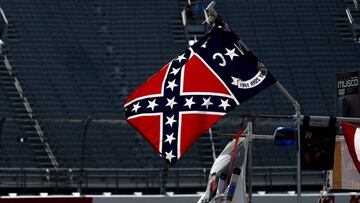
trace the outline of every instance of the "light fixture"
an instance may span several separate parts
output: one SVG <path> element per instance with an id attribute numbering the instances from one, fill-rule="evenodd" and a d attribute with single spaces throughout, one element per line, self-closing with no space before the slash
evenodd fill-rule
<path id="1" fill-rule="evenodd" d="M 166 195 L 169 196 L 173 196 L 174 194 L 174 192 L 166 192 Z"/>
<path id="2" fill-rule="evenodd" d="M 295 194 L 295 191 L 287 191 L 288 194 L 293 195 Z"/>
<path id="3" fill-rule="evenodd" d="M 189 46 L 191 46 L 197 42 L 197 37 L 198 36 L 194 35 L 194 38 L 189 40 L 188 43 Z"/>
<path id="4" fill-rule="evenodd" d="M 266 193 L 266 191 L 258 191 L 257 193 L 260 195 L 265 195 Z"/>
<path id="5" fill-rule="evenodd" d="M 110 192 L 103 192 L 103 195 L 106 196 L 111 196 L 113 194 Z"/>
<path id="6" fill-rule="evenodd" d="M 80 196 L 80 192 L 73 192 L 72 195 L 75 196 L 79 197 Z"/>

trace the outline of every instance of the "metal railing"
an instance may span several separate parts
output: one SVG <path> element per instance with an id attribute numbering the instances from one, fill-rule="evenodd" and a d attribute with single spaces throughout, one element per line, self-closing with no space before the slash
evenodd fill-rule
<path id="1" fill-rule="evenodd" d="M 196 167 L 186 168 L 187 166 L 176 168 L 163 168 L 161 164 L 157 169 L 155 164 L 151 164 L 152 168 L 143 168 L 146 166 L 140 164 L 138 168 L 134 165 L 129 168 L 114 168 L 117 167 L 126 167 L 126 164 L 119 164 L 122 160 L 111 159 L 114 164 L 113 168 L 104 168 L 100 161 L 100 168 L 96 168 L 92 165 L 87 165 L 92 159 L 86 152 L 91 149 L 84 143 L 91 143 L 91 139 L 85 139 L 85 136 L 93 137 L 98 135 L 90 132 L 98 127 L 97 126 L 87 125 L 84 119 L 41 119 L 40 122 L 63 123 L 76 123 L 79 130 L 71 137 L 77 137 L 78 142 L 76 146 L 78 150 L 76 155 L 70 152 L 71 162 L 64 164 L 68 168 L 62 167 L 57 170 L 51 167 L 47 168 L 28 167 L 29 165 L 18 166 L 15 162 L 10 164 L 17 167 L 6 167 L 0 168 L 0 192 L 5 193 L 11 191 L 27 194 L 35 194 L 39 191 L 48 191 L 54 194 L 63 194 L 70 191 L 78 191 L 84 194 L 95 194 L 100 192 L 110 191 L 114 193 L 122 194 L 137 191 L 148 192 L 153 194 L 168 191 L 182 192 L 183 191 L 204 191 L 208 181 L 209 168 Z M 296 166 L 257 166 L 252 168 L 253 186 L 266 189 L 270 191 L 277 190 L 281 187 L 285 190 L 296 187 Z M 317 186 L 321 187 L 323 178 L 322 172 L 307 172 L 303 171 L 303 186 Z M 113 119 L 86 119 L 90 122 L 96 124 L 104 124 L 106 128 L 117 127 L 125 124 L 125 120 Z M 16 123 L 24 119 L 19 119 L 5 118 L 2 123 Z M 269 136 L 256 135 L 256 138 L 269 139 Z M 2 137 L 9 133 L 9 126 L 6 131 L 2 130 Z M 113 141 L 106 136 L 101 136 L 103 140 Z M 25 157 L 19 157 L 19 161 L 28 159 Z M 76 167 L 71 167 L 74 161 Z M 137 162 L 132 156 L 127 158 L 133 159 Z M 217 132 L 219 135 L 223 136 L 221 133 Z M 123 155 L 120 150 L 119 155 Z M 87 164 L 84 164 L 85 158 Z M 12 161 L 11 157 L 7 157 Z M 61 156 L 58 157 L 61 161 Z"/>
<path id="2" fill-rule="evenodd" d="M 209 169 L 203 168 L 171 168 L 167 173 L 165 182 L 163 178 L 165 172 L 163 168 L 118 168 L 114 169 L 104 168 L 58 168 L 58 170 L 51 168 L 47 169 L 33 168 L 0 168 L 0 187 L 1 191 L 15 191 L 19 193 L 23 192 L 29 194 L 38 191 L 51 191 L 55 193 L 61 194 L 65 191 L 77 191 L 86 194 L 91 194 L 95 192 L 109 191 L 120 194 L 137 191 L 147 192 L 152 191 L 159 191 L 154 193 L 160 193 L 162 187 L 169 191 L 181 191 L 185 189 L 201 190 L 205 189 L 208 179 Z M 275 167 L 253 167 L 252 171 L 254 187 L 261 187 L 271 191 L 271 189 L 281 186 L 285 186 L 284 190 L 287 188 L 296 186 L 296 166 L 277 166 Z M 321 185 L 323 176 L 321 172 L 309 171 L 303 173 L 303 185 Z"/>

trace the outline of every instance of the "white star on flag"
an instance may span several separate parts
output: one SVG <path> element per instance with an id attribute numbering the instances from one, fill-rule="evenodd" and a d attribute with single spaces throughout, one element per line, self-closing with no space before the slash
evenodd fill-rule
<path id="1" fill-rule="evenodd" d="M 132 113 L 134 110 L 136 114 L 138 110 L 138 109 L 142 107 L 139 105 L 141 103 L 139 102 L 133 105 Z"/>
<path id="2" fill-rule="evenodd" d="M 175 75 L 179 72 L 180 68 L 172 68 L 172 71 L 169 73 Z"/>
<path id="3" fill-rule="evenodd" d="M 170 146 L 172 142 L 172 141 L 176 139 L 176 138 L 173 137 L 174 133 L 173 133 L 169 135 L 166 134 L 167 140 L 166 138 L 165 142 L 169 142 Z"/>
<path id="4" fill-rule="evenodd" d="M 169 124 L 172 128 L 173 123 L 177 122 L 176 121 L 174 118 L 174 115 L 171 117 L 166 116 L 167 120 L 168 121 L 164 124 Z"/>
<path id="5" fill-rule="evenodd" d="M 171 98 L 173 99 L 168 99 L 167 97 L 167 102 L 169 102 L 165 105 L 168 106 L 170 106 L 171 109 L 173 109 L 173 106 L 178 103 L 175 101 L 175 97 Z"/>
<path id="6" fill-rule="evenodd" d="M 226 48 L 225 48 L 227 52 L 225 55 L 229 56 L 231 60 L 232 61 L 235 56 L 239 56 L 239 55 L 235 53 L 235 48 L 234 48 L 231 50 L 230 50 Z"/>
<path id="7" fill-rule="evenodd" d="M 167 158 L 171 163 L 171 159 L 175 157 L 172 153 L 173 150 L 169 151 L 171 152 L 165 152 L 166 156 L 166 160 Z"/>
<path id="8" fill-rule="evenodd" d="M 203 98 L 203 104 L 200 105 L 202 106 L 206 106 L 206 108 L 207 110 L 209 106 L 214 104 L 210 101 L 211 97 L 210 97 L 207 99 Z"/>
<path id="9" fill-rule="evenodd" d="M 185 56 L 184 58 L 185 53 L 181 54 L 183 55 L 177 56 L 179 57 L 175 60 L 179 61 L 179 64 L 182 60 L 186 60 Z"/>
<path id="10" fill-rule="evenodd" d="M 197 139 L 227 113 L 244 102 L 278 81 L 262 66 L 257 58 L 237 36 L 229 29 L 219 26 L 213 26 L 211 30 L 200 40 L 172 57 L 159 71 L 148 79 L 128 96 L 124 104 L 126 121 L 140 133 L 151 146 L 169 165 L 173 166 L 179 158 L 183 156 Z"/>
<path id="11" fill-rule="evenodd" d="M 168 87 L 167 85 L 166 89 L 170 88 L 173 92 L 175 90 L 173 89 L 177 86 L 179 86 L 175 83 L 176 79 L 174 79 L 174 80 L 170 82 L 169 80 L 168 83 Z"/>
<path id="12" fill-rule="evenodd" d="M 151 108 L 152 111 L 154 111 L 155 107 L 158 106 L 160 106 L 156 103 L 156 99 L 155 99 L 152 101 L 149 100 L 148 103 L 149 103 L 147 107 L 147 108 Z"/>
<path id="13" fill-rule="evenodd" d="M 208 41 L 205 41 L 201 47 L 202 48 L 206 48 L 207 44 Z"/>
<path id="14" fill-rule="evenodd" d="M 232 80 L 233 80 L 231 84 L 237 86 L 238 86 L 238 82 L 241 81 L 240 79 L 235 77 L 231 76 Z"/>
<path id="15" fill-rule="evenodd" d="M 220 99 L 221 101 L 221 105 L 220 103 L 219 107 L 223 107 L 224 109 L 225 112 L 226 110 L 226 108 L 232 106 L 228 104 L 228 99 L 224 100 Z"/>
<path id="16" fill-rule="evenodd" d="M 189 99 L 185 98 L 186 102 L 184 105 L 184 106 L 188 106 L 189 109 L 191 109 L 191 107 L 194 103 L 195 104 L 197 103 L 193 102 L 193 97 L 192 97 Z"/>

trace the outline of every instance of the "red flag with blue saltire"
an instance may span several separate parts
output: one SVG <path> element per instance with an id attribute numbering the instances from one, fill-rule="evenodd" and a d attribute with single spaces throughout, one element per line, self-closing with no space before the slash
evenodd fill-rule
<path id="1" fill-rule="evenodd" d="M 276 82 L 273 76 L 268 72 L 251 51 L 246 48 L 232 31 L 225 31 L 222 27 L 216 26 L 196 43 L 172 60 L 131 94 L 127 99 L 124 106 L 125 116 L 129 124 L 133 126 L 170 165 L 174 164 L 204 132 L 225 114 L 272 84 Z"/>

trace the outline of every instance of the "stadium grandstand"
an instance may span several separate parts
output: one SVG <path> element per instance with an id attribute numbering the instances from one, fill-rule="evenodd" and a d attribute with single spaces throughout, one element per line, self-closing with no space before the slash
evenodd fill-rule
<path id="1" fill-rule="evenodd" d="M 53 194 L 70 194 L 77 191 L 83 194 L 100 194 L 107 191 L 116 194 L 130 194 L 137 192 L 156 194 L 172 191 L 176 193 L 193 193 L 205 190 L 209 171 L 213 162 L 213 150 L 217 156 L 237 131 L 241 123 L 251 121 L 255 134 L 268 135 L 270 139 L 253 141 L 253 163 L 252 169 L 254 190 L 273 191 L 296 190 L 296 146 L 280 147 L 272 144 L 271 137 L 277 126 L 296 126 L 287 119 L 263 120 L 244 115 L 293 115 L 294 111 L 291 105 L 275 87 L 270 87 L 243 104 L 220 120 L 212 129 L 213 135 L 211 140 L 208 133 L 201 137 L 177 163 L 174 167 L 167 166 L 147 143 L 124 119 L 123 103 L 129 94 L 166 64 L 209 30 L 209 26 L 204 24 L 203 9 L 210 1 L 191 0 L 191 17 L 185 26 L 181 14 L 188 2 L 184 0 L 131 1 L 81 0 L 76 1 L 38 0 L 0 0 L 0 5 L 9 23 L 2 39 L 4 43 L 1 54 L 0 77 L 0 195 L 6 195 L 10 192 L 21 194 L 37 194 L 44 191 Z M 360 66 L 360 31 L 353 28 L 345 9 L 351 8 L 353 21 L 360 22 L 360 14 L 351 0 L 229 0 L 217 2 L 216 10 L 246 44 L 266 66 L 272 74 L 299 102 L 304 115 L 335 116 L 336 73 L 358 70 Z M 323 172 L 307 171 L 303 173 L 303 190 L 319 192 L 322 188 Z"/>

